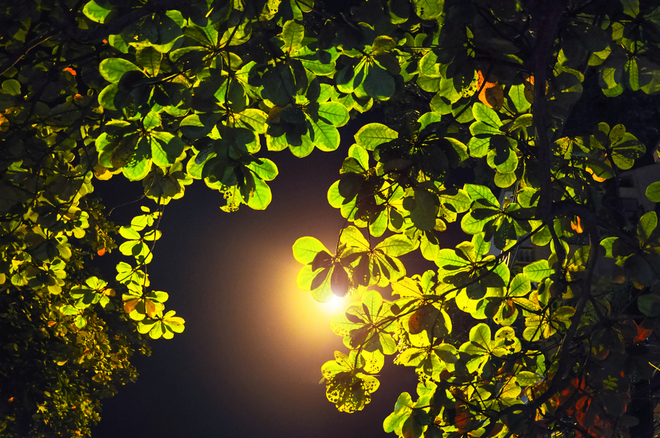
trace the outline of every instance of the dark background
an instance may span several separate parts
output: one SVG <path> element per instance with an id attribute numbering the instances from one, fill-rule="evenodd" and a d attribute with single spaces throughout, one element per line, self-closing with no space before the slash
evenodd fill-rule
<path id="1" fill-rule="evenodd" d="M 326 201 L 327 188 L 336 180 L 348 143 L 333 153 L 316 152 L 304 159 L 296 159 L 288 151 L 266 154 L 278 164 L 280 176 L 270 183 L 274 202 L 264 211 L 254 211 L 244 206 L 237 212 L 229 214 L 220 210 L 222 195 L 209 189 L 199 180 L 188 187 L 182 199 L 173 201 L 166 207 L 160 226 L 164 237 L 156 244 L 154 260 L 148 268 L 153 289 L 167 291 L 171 297 L 165 305 L 187 320 L 185 331 L 171 340 L 154 340 L 152 357 L 134 356 L 140 376 L 137 383 L 120 388 L 119 394 L 105 402 L 101 422 L 93 431 L 94 438 L 135 437 L 147 438 L 232 436 L 253 437 L 325 437 L 364 438 L 392 436 L 383 431 L 382 422 L 392 411 L 398 394 L 406 390 L 414 394 L 416 381 L 413 370 L 392 365 L 390 356 L 380 376 L 381 386 L 363 411 L 352 415 L 341 413 L 326 399 L 324 385 L 319 385 L 321 364 L 332 359 L 334 350 L 347 351 L 340 338 L 330 331 L 331 311 L 296 286 L 296 276 L 301 266 L 293 257 L 291 247 L 297 238 L 307 235 L 318 237 L 332 252 L 344 220 Z M 98 188 L 109 208 L 140 197 L 141 185 L 124 183 L 117 177 Z M 139 205 L 155 206 L 154 202 L 146 200 L 115 208 L 110 217 L 118 225 L 128 223 L 131 217 L 140 213 Z M 353 137 L 342 132 L 345 143 Z M 116 249 L 106 260 L 120 254 Z"/>

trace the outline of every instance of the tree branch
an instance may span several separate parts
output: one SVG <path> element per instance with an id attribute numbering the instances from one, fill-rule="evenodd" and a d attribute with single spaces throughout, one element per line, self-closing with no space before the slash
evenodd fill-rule
<path id="1" fill-rule="evenodd" d="M 534 100 L 532 110 L 536 137 L 537 141 L 535 145 L 538 149 L 537 158 L 541 168 L 541 194 L 539 202 L 539 217 L 545 219 L 550 215 L 553 201 L 551 168 L 552 164 L 551 149 L 546 126 L 546 93 L 547 69 L 554 42 L 559 29 L 559 24 L 568 0 L 559 0 L 551 2 L 545 2 L 541 0 L 532 5 L 534 31 L 538 34 L 536 44 L 529 61 L 532 67 L 534 82 Z"/>

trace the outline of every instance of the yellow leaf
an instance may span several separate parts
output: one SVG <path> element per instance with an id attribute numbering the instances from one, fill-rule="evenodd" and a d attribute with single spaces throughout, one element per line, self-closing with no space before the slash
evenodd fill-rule
<path id="1" fill-rule="evenodd" d="M 589 167 L 586 167 L 586 171 L 590 173 L 593 179 L 598 182 L 602 182 L 606 180 L 606 178 L 602 178 L 596 175 L 593 170 Z"/>
<path id="2" fill-rule="evenodd" d="M 98 163 L 94 166 L 94 174 L 97 179 L 102 180 L 108 180 L 113 177 L 113 173 L 109 171 L 109 169 L 105 167 Z"/>

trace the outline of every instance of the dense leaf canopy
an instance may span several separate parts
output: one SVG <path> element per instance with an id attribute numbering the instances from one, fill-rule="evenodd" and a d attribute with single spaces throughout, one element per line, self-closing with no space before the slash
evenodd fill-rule
<path id="1" fill-rule="evenodd" d="M 651 421 L 634 403 L 649 394 L 660 357 L 656 334 L 660 328 L 660 229 L 657 216 L 660 188 L 656 146 L 660 84 L 660 6 L 637 0 L 368 0 L 349 7 L 310 0 L 90 0 L 18 1 L 0 11 L 0 327 L 3 358 L 0 362 L 0 436 L 87 436 L 99 418 L 100 400 L 137 375 L 129 361 L 134 351 L 148 352 L 148 339 L 171 338 L 184 330 L 184 320 L 166 307 L 168 293 L 152 288 L 147 269 L 161 235 L 158 224 L 165 205 L 183 196 L 187 185 L 201 182 L 221 193 L 223 211 L 267 208 L 273 198 L 268 183 L 278 175 L 278 167 L 262 151 L 285 151 L 302 158 L 316 149 L 347 153 L 336 182 L 328 189 L 328 201 L 347 220 L 332 250 L 308 235 L 293 243 L 293 255 L 302 265 L 297 284 L 319 301 L 349 294 L 355 302 L 333 319 L 332 330 L 342 338 L 348 351 L 321 366 L 328 399 L 342 411 L 354 413 L 372 400 L 386 356 L 419 375 L 416 393 L 401 393 L 383 429 L 407 438 L 453 436 L 626 436 Z M 150 203 L 126 225 L 112 225 L 93 191 L 96 181 L 122 177 L 141 184 Z M 112 276 L 95 269 L 93 259 L 116 249 L 124 256 Z M 360 126 L 351 143 L 340 127 L 363 119 L 361 113 L 375 113 L 379 122 Z M 413 274 L 405 256 L 417 251 L 428 263 L 429 270 Z M 467 236 L 454 249 L 443 246 L 443 232 L 460 230 Z"/>

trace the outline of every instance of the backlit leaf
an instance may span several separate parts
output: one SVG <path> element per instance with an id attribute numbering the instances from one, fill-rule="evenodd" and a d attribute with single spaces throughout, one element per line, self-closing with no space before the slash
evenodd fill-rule
<path id="1" fill-rule="evenodd" d="M 390 141 L 394 139 L 398 138 L 398 133 L 385 125 L 378 123 L 371 123 L 363 126 L 355 135 L 355 142 L 359 145 L 368 150 L 374 150 L 379 145 Z"/>
<path id="2" fill-rule="evenodd" d="M 109 58 L 102 61 L 99 66 L 99 70 L 104 79 L 112 83 L 118 83 L 125 73 L 132 71 L 141 71 L 134 63 L 122 58 Z"/>

